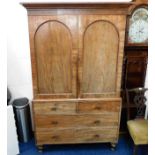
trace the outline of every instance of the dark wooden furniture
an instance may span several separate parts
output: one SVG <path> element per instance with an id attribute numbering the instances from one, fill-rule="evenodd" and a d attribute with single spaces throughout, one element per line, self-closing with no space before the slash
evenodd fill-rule
<path id="1" fill-rule="evenodd" d="M 143 8 L 147 8 L 147 4 L 148 4 L 147 0 L 136 0 L 134 6 L 133 4 L 130 8 L 130 13 L 128 16 L 127 20 L 126 33 L 126 37 L 124 53 L 124 59 L 122 77 L 122 95 L 123 101 L 122 108 L 121 127 L 121 131 L 124 132 L 125 132 L 127 128 L 126 124 L 127 118 L 127 110 L 128 108 L 131 112 L 131 118 L 134 118 L 136 114 L 136 108 L 134 104 L 128 105 L 127 104 L 125 89 L 129 89 L 137 87 L 144 87 L 146 71 L 147 70 L 148 48 L 147 40 L 141 43 L 128 43 L 129 25 L 130 27 L 129 20 L 131 19 L 132 15 L 136 10 L 136 9 Z"/>
<path id="2" fill-rule="evenodd" d="M 121 109 L 121 99 L 120 94 L 122 69 L 125 34 L 126 18 L 129 7 L 134 3 L 104 3 L 100 4 L 23 4 L 28 10 L 29 29 L 30 37 L 31 59 L 32 65 L 33 87 L 34 96 L 33 103 L 33 113 L 35 132 L 36 145 L 41 149 L 44 144 L 58 144 L 79 143 L 110 142 L 114 148 L 118 140 L 119 134 L 120 115 Z"/>
<path id="3" fill-rule="evenodd" d="M 132 103 L 133 104 L 136 106 L 136 117 L 133 119 L 131 119 L 131 112 L 129 108 L 128 108 L 127 112 L 127 116 L 128 122 L 127 120 L 127 125 L 129 132 L 130 135 L 134 143 L 134 155 L 137 155 L 137 150 L 139 145 L 147 145 L 148 143 L 148 123 L 147 119 L 144 119 L 146 106 L 145 104 L 147 100 L 145 96 L 145 94 L 147 90 L 147 88 L 139 87 L 140 88 L 126 89 L 127 106 L 128 105 L 129 107 Z"/>

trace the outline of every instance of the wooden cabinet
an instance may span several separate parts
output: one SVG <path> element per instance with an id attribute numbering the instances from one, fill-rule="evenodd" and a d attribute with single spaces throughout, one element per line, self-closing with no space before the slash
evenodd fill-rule
<path id="1" fill-rule="evenodd" d="M 33 103 L 33 115 L 34 119 L 36 144 L 40 146 L 47 144 L 78 143 L 108 142 L 117 144 L 119 132 L 121 101 L 120 93 L 123 55 L 124 43 L 125 35 L 126 17 L 130 3 L 104 3 L 100 4 L 24 4 L 28 11 L 31 54 L 33 85 L 34 98 Z"/>

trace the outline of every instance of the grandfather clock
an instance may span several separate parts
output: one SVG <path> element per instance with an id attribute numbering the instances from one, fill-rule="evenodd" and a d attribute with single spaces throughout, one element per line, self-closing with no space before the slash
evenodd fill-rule
<path id="1" fill-rule="evenodd" d="M 125 131 L 126 125 L 126 120 L 134 118 L 136 113 L 136 109 L 134 104 L 128 105 L 126 104 L 125 89 L 128 88 L 128 89 L 136 87 L 144 87 L 145 77 L 147 65 L 148 45 L 148 2 L 145 0 L 136 0 L 130 9 L 130 13 L 127 19 L 126 34 L 125 44 L 123 69 L 122 76 L 122 91 L 123 103 L 122 110 L 121 127 L 121 131 Z"/>

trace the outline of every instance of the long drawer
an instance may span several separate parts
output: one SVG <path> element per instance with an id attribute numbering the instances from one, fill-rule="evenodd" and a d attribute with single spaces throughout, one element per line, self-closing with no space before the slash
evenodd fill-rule
<path id="1" fill-rule="evenodd" d="M 118 113 L 111 113 L 107 114 L 94 114 L 90 115 L 92 114 L 81 115 L 83 114 L 77 115 L 79 114 L 75 115 L 36 115 L 35 118 L 36 131 L 45 131 L 57 128 L 67 128 L 90 127 L 105 127 L 103 128 L 117 127 L 119 124 L 119 117 Z"/>
<path id="2" fill-rule="evenodd" d="M 62 129 L 58 130 L 54 129 L 52 131 L 46 132 L 37 132 L 35 133 L 37 142 L 37 145 L 46 144 L 57 144 L 74 143 L 85 143 L 102 142 L 113 142 L 117 141 L 117 130 L 114 126 L 114 128 L 101 128 L 97 127 L 99 128 L 91 128 L 67 129 Z"/>

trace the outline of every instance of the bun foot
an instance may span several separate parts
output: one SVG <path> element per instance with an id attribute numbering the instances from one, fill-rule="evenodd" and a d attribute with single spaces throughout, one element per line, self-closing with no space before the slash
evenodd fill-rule
<path id="1" fill-rule="evenodd" d="M 111 150 L 114 151 L 116 150 L 116 143 L 111 143 Z"/>
<path id="2" fill-rule="evenodd" d="M 37 144 L 38 152 L 42 153 L 43 151 L 43 145 L 38 145 Z"/>

